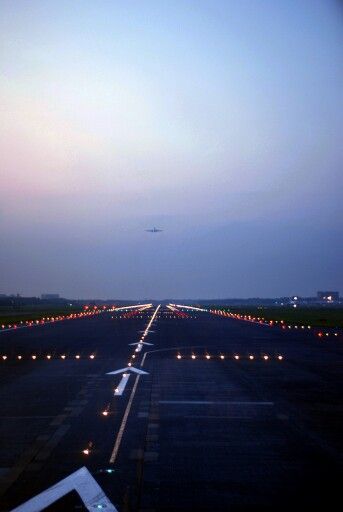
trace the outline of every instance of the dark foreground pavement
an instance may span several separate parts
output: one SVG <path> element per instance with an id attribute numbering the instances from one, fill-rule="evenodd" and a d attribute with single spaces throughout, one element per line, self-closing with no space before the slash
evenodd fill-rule
<path id="1" fill-rule="evenodd" d="M 342 413 L 342 386 L 343 338 L 320 341 L 310 333 L 282 331 L 278 329 L 195 312 L 187 318 L 176 318 L 162 309 L 145 340 L 155 345 L 145 347 L 132 362 L 139 368 L 144 356 L 144 370 L 150 373 L 138 378 L 132 374 L 122 397 L 112 395 L 122 375 L 107 376 L 106 372 L 125 367 L 135 350 L 127 344 L 138 341 L 152 314 L 152 309 L 135 318 L 113 320 L 107 313 L 94 318 L 70 321 L 0 334 L 0 355 L 6 354 L 9 358 L 0 361 L 0 404 L 2 416 L 0 431 L 0 511 L 8 511 L 85 465 L 119 511 L 226 511 L 289 510 L 297 506 L 309 508 L 316 505 L 335 510 L 334 501 L 340 500 Z M 75 491 L 48 508 L 52 511 L 86 510 Z M 122 424 L 122 439 L 114 464 L 109 461 Z M 89 445 L 91 449 L 88 456 L 81 452 Z M 100 414 L 109 406 L 107 417 Z"/>

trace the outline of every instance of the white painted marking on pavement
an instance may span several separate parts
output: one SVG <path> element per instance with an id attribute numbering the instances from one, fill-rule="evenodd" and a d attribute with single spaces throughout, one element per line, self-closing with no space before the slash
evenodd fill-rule
<path id="1" fill-rule="evenodd" d="M 112 452 L 109 462 L 111 465 L 115 462 L 121 442 L 125 428 L 135 394 L 138 384 L 141 375 L 147 373 L 142 370 L 138 370 L 132 367 L 127 367 L 124 371 L 130 370 L 134 371 L 138 374 L 131 392 L 131 394 L 126 408 L 124 414 L 114 446 Z M 162 305 L 158 305 L 155 310 L 144 332 L 143 337 L 147 335 L 152 324 L 161 306 Z M 146 352 L 142 358 L 141 367 L 143 367 L 146 356 Z M 115 374 L 124 370 L 118 370 L 114 372 L 110 372 L 107 374 Z"/>
<path id="2" fill-rule="evenodd" d="M 99 485 L 89 472 L 85 466 L 78 470 L 59 482 L 38 495 L 12 510 L 12 512 L 38 512 L 46 508 L 70 492 L 74 490 L 78 493 L 85 506 L 89 512 L 94 512 L 95 509 L 106 509 L 107 512 L 118 512 L 114 505 L 109 500 Z"/>
<path id="3" fill-rule="evenodd" d="M 139 341 L 141 342 L 131 343 L 130 342 L 129 346 L 141 345 L 145 345 L 154 346 L 152 345 L 154 344 L 143 341 Z"/>
<path id="4" fill-rule="evenodd" d="M 120 382 L 118 386 L 116 387 L 115 392 L 115 396 L 121 396 L 123 393 L 128 382 L 130 375 L 129 373 L 124 373 Z"/>
<path id="5" fill-rule="evenodd" d="M 141 375 L 145 374 L 145 375 L 149 373 L 144 371 L 131 366 L 132 367 L 128 367 L 116 370 L 117 371 L 107 372 L 106 375 L 113 375 L 132 371 L 133 372 Z"/>
<path id="6" fill-rule="evenodd" d="M 109 462 L 111 465 L 115 462 L 119 449 L 128 418 L 134 397 L 138 384 L 141 375 L 138 373 L 133 387 L 131 393 L 123 418 L 112 452 Z M 146 352 L 142 358 L 141 367 L 143 367 L 146 356 Z"/>

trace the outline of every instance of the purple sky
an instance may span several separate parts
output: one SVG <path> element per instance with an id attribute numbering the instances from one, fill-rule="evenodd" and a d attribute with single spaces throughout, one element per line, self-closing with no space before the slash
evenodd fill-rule
<path id="1" fill-rule="evenodd" d="M 0 180 L 0 293 L 40 294 L 48 291 L 75 298 L 207 297 L 313 295 L 318 289 L 343 289 L 342 255 L 343 58 L 343 9 L 340 2 L 327 0 L 154 1 L 2 0 L 0 4 L 1 73 Z M 160 234 L 145 233 L 144 229 L 154 226 L 165 228 Z"/>

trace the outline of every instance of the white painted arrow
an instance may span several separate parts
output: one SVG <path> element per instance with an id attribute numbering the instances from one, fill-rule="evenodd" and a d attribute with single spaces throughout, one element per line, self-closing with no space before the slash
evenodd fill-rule
<path id="1" fill-rule="evenodd" d="M 134 343 L 132 343 L 129 344 L 129 346 L 142 345 L 147 345 L 152 346 L 153 344 L 148 342 L 142 341 Z"/>
<path id="2" fill-rule="evenodd" d="M 124 373 L 120 382 L 116 388 L 115 387 L 114 394 L 116 396 L 121 396 L 124 392 L 126 386 L 130 377 L 130 374 L 128 373 Z"/>
<path id="3" fill-rule="evenodd" d="M 148 372 L 135 368 L 131 366 L 132 367 L 128 367 L 124 368 L 114 371 L 106 373 L 108 375 L 113 375 L 121 373 L 123 373 L 131 371 L 133 372 L 141 375 L 148 374 Z"/>
<path id="4" fill-rule="evenodd" d="M 74 490 L 78 493 L 82 501 L 89 512 L 93 512 L 97 509 L 106 509 L 106 512 L 118 512 L 117 510 L 107 497 L 99 485 L 89 472 L 85 466 L 78 470 L 59 482 L 38 495 L 12 510 L 12 512 L 40 512 L 70 492 Z"/>

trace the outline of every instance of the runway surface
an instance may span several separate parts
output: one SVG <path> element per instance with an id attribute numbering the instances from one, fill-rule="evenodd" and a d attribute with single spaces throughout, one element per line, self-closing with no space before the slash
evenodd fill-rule
<path id="1" fill-rule="evenodd" d="M 53 511 L 107 510 L 152 512 L 157 511 L 230 511 L 289 510 L 294 506 L 331 508 L 335 500 L 340 499 L 342 415 L 342 384 L 343 338 L 320 340 L 310 332 L 290 331 L 217 316 L 206 312 L 173 310 L 155 305 L 143 310 L 112 313 L 0 333 L 0 511 L 10 511 L 85 466 L 103 492 L 84 504 L 75 490 L 45 509 Z M 85 485 L 90 493 L 92 486 L 85 476 Z M 142 341 L 153 344 L 131 345 Z M 133 367 L 145 373 L 134 373 Z M 121 369 L 117 374 L 107 374 Z"/>

